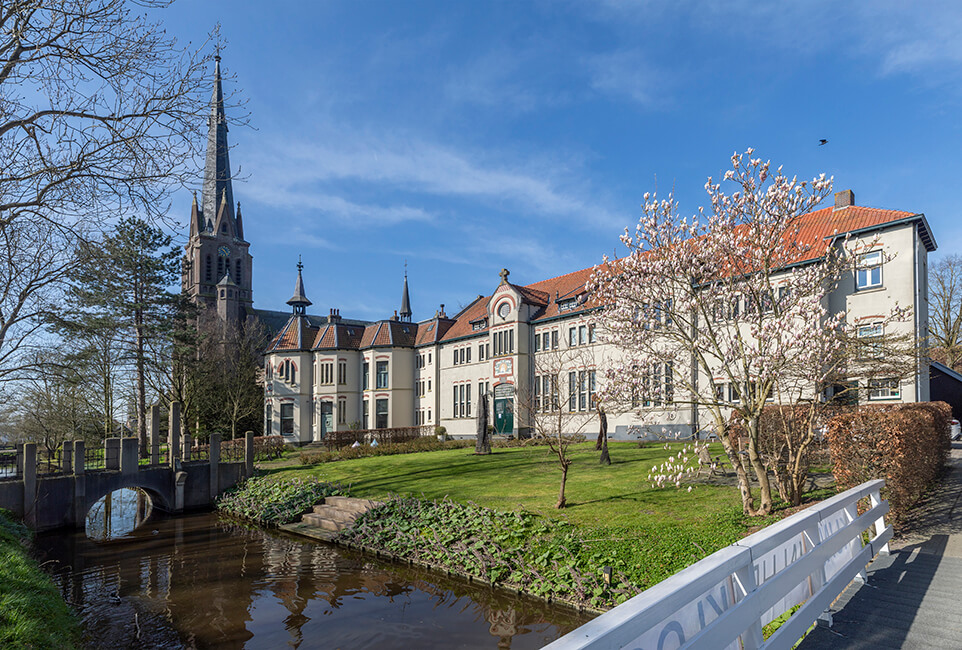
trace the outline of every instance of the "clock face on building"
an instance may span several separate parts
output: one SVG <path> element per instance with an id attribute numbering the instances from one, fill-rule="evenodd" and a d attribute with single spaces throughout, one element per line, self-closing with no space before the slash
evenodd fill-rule
<path id="1" fill-rule="evenodd" d="M 226 258 L 230 256 L 230 251 L 228 247 L 224 245 L 223 245 L 218 248 L 218 255 L 221 257 Z"/>
<path id="2" fill-rule="evenodd" d="M 498 315 L 503 319 L 507 318 L 511 310 L 510 304 L 507 302 L 502 302 L 498 308 Z"/>

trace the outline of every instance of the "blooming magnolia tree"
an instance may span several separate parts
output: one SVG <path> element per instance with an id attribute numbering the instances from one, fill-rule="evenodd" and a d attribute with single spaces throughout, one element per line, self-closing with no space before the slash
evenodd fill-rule
<path id="1" fill-rule="evenodd" d="M 609 368 L 598 394 L 603 403 L 624 404 L 662 403 L 676 409 L 686 404 L 708 420 L 697 425 L 717 431 L 736 474 L 745 514 L 768 514 L 772 507 L 772 491 L 765 459 L 759 446 L 759 422 L 766 402 L 794 390 L 795 398 L 818 402 L 821 388 L 845 366 L 847 334 L 846 313 L 828 313 L 828 297 L 851 262 L 847 240 L 806 237 L 801 218 L 832 192 L 832 180 L 822 175 L 808 182 L 798 181 L 752 155 L 751 148 L 743 155 L 735 153 L 723 181 L 734 189 L 729 193 L 709 178 L 705 186 L 711 203 L 692 217 L 682 217 L 672 196 L 662 200 L 645 193 L 644 213 L 633 234 L 627 229 L 621 239 L 628 249 L 627 257 L 599 265 L 590 283 L 596 300 L 604 305 L 602 316 L 608 340 L 621 350 L 621 362 Z M 680 484 L 689 474 L 701 447 L 691 443 L 651 476 L 657 485 Z M 752 493 L 751 473 L 759 486 L 758 498 Z M 741 436 L 732 435 L 734 421 Z"/>

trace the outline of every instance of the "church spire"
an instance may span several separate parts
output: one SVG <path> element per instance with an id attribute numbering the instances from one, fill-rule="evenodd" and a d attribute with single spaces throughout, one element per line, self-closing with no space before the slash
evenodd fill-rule
<path id="1" fill-rule="evenodd" d="M 293 307 L 293 313 L 303 315 L 307 306 L 313 304 L 306 297 L 303 284 L 302 273 L 303 265 L 299 259 L 297 266 L 298 271 L 294 294 L 286 303 Z"/>
<path id="2" fill-rule="evenodd" d="M 407 272 L 407 264 L 405 261 L 405 266 L 404 281 L 400 312 L 399 313 L 400 320 L 406 322 L 410 322 L 412 317 L 412 313 L 409 294 Z"/>
<path id="3" fill-rule="evenodd" d="M 233 223 L 233 199 L 227 135 L 228 127 L 225 113 L 220 64 L 221 57 L 218 53 L 215 57 L 215 80 L 210 105 L 210 112 L 208 120 L 208 138 L 202 195 L 202 211 L 207 220 L 216 220 L 220 201 L 224 198 L 227 204 L 227 218 Z M 237 229 L 231 228 L 233 233 Z"/>

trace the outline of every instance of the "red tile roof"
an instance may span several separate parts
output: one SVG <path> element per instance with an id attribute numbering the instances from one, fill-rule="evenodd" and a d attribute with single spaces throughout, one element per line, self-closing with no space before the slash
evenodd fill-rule
<path id="1" fill-rule="evenodd" d="M 318 328 L 310 326 L 309 322 L 305 316 L 293 316 L 272 341 L 268 347 L 268 351 L 293 350 L 307 349 L 314 340 L 317 334 Z"/>
<path id="2" fill-rule="evenodd" d="M 800 217 L 798 240 L 809 250 L 795 262 L 814 260 L 823 255 L 833 236 L 875 227 L 921 215 L 908 212 L 856 206 L 850 206 L 837 210 L 831 207 L 814 211 Z M 597 306 L 590 296 L 585 296 L 585 285 L 594 273 L 594 266 L 553 278 L 522 286 L 512 284 L 522 295 L 526 302 L 541 307 L 533 316 L 532 323 L 564 314 L 568 316 Z M 482 296 L 456 317 L 456 321 L 444 335 L 442 340 L 450 340 L 469 336 L 474 332 L 470 322 L 487 316 L 487 306 L 491 296 Z M 570 298 L 579 298 L 584 301 L 563 312 L 559 309 L 559 304 Z"/>

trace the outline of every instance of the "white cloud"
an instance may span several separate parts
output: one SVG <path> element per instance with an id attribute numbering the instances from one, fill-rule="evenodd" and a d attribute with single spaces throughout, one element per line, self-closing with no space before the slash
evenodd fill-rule
<path id="1" fill-rule="evenodd" d="M 623 96 L 644 107 L 655 107 L 667 96 L 663 87 L 665 82 L 648 62 L 640 50 L 631 49 L 591 56 L 585 61 L 590 74 L 592 87 L 598 91 Z"/>
<path id="2" fill-rule="evenodd" d="M 516 160 L 511 154 L 494 152 L 470 153 L 424 140 L 386 135 L 378 136 L 341 129 L 327 132 L 299 142 L 275 139 L 250 163 L 258 197 L 265 202 L 291 202 L 321 210 L 329 209 L 338 215 L 390 223 L 408 220 L 430 221 L 432 214 L 423 208 L 411 207 L 411 195 L 421 195 L 424 201 L 455 198 L 485 202 L 499 210 L 511 210 L 533 216 L 574 219 L 582 223 L 618 223 L 622 221 L 586 197 L 591 189 L 563 160 Z M 403 193 L 404 205 L 376 208 L 331 195 L 332 186 L 341 194 L 359 190 L 357 183 L 373 186 L 370 191 L 380 194 Z"/>

